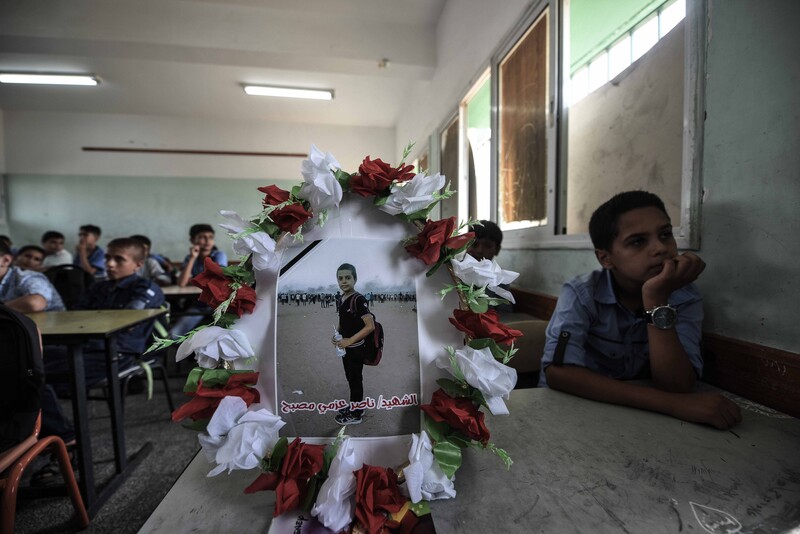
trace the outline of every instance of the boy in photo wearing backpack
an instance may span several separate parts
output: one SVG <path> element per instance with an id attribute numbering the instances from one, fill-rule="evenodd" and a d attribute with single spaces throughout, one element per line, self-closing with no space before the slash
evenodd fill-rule
<path id="1" fill-rule="evenodd" d="M 345 374 L 350 390 L 350 403 L 363 401 L 363 385 L 362 372 L 365 361 L 372 361 L 374 356 L 369 353 L 365 338 L 375 331 L 375 321 L 364 296 L 354 290 L 357 279 L 357 271 L 353 265 L 344 262 L 337 270 L 337 282 L 342 292 L 342 302 L 339 308 L 339 326 L 338 330 L 343 339 L 332 338 L 332 343 L 338 348 L 345 349 L 346 353 L 342 358 Z M 346 408 L 341 410 L 335 418 L 336 422 L 343 425 L 361 424 L 364 410 L 352 410 Z"/>

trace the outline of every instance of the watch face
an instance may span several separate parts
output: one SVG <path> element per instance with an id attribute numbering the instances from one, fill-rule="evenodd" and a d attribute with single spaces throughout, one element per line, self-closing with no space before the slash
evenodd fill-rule
<path id="1" fill-rule="evenodd" d="M 677 314 L 674 308 L 667 306 L 660 306 L 653 310 L 652 315 L 652 322 L 654 326 L 664 329 L 671 328 L 675 325 L 677 318 Z"/>

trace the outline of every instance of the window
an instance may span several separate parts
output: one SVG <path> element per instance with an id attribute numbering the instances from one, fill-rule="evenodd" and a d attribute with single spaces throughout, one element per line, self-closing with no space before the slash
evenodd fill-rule
<path id="1" fill-rule="evenodd" d="M 459 152 L 458 147 L 459 125 L 459 119 L 457 115 L 445 124 L 439 136 L 439 152 L 440 156 L 439 167 L 439 172 L 444 175 L 451 184 L 451 189 L 456 190 L 456 194 L 440 202 L 441 218 L 447 218 L 454 216 L 458 219 L 463 219 L 464 209 L 459 207 L 459 203 L 466 202 L 464 193 L 465 189 L 460 187 L 459 174 Z"/>
<path id="2" fill-rule="evenodd" d="M 702 92 L 703 30 L 704 1 L 690 2 L 688 12 L 685 0 L 542 0 L 533 4 L 525 18 L 498 49 L 492 60 L 493 101 L 495 105 L 492 171 L 495 178 L 492 214 L 506 234 L 504 245 L 510 248 L 565 247 L 588 248 L 588 219 L 595 207 L 619 191 L 638 188 L 650 190 L 663 198 L 673 221 L 680 247 L 696 247 L 699 188 L 697 152 L 702 135 Z"/>
<path id="3" fill-rule="evenodd" d="M 491 219 L 491 87 L 489 70 L 482 74 L 462 101 L 460 113 L 463 126 L 462 141 L 464 159 L 460 166 L 462 175 L 466 173 L 466 178 L 469 194 L 468 211 L 469 217 L 478 220 Z"/>

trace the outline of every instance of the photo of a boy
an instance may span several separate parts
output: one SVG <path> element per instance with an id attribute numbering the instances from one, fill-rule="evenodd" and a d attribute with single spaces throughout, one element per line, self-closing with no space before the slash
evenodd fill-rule
<path id="1" fill-rule="evenodd" d="M 703 316 L 702 297 L 694 282 L 704 270 L 706 264 L 691 251 L 679 255 L 670 219 L 660 197 L 644 191 L 628 191 L 615 196 L 598 208 L 590 218 L 589 231 L 601 269 L 572 279 L 564 285 L 548 327 L 540 384 L 585 398 L 663 413 L 687 421 L 709 424 L 726 430 L 741 421 L 740 409 L 733 401 L 717 393 L 695 391 L 695 385 L 703 370 L 700 342 Z M 628 382 L 631 380 L 651 380 L 653 386 Z"/>
<path id="2" fill-rule="evenodd" d="M 365 352 L 365 338 L 375 330 L 374 319 L 370 311 L 365 297 L 355 290 L 357 279 L 357 272 L 355 267 L 348 263 L 343 263 L 337 270 L 336 275 L 337 283 L 342 293 L 342 302 L 338 309 L 339 317 L 339 325 L 338 329 L 341 339 L 336 336 L 331 341 L 338 349 L 345 349 L 346 353 L 342 358 L 345 375 L 350 391 L 349 401 L 354 402 L 359 402 L 363 400 L 363 371 L 364 361 L 368 356 Z M 343 425 L 361 424 L 364 410 L 351 410 L 347 407 L 341 410 L 335 418 L 336 422 Z"/>

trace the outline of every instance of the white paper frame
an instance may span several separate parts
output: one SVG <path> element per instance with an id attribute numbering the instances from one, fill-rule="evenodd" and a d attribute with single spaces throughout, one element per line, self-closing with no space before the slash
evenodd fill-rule
<path id="1" fill-rule="evenodd" d="M 420 404 L 430 403 L 432 394 L 438 387 L 435 380 L 449 376 L 445 371 L 436 367 L 435 360 L 447 356 L 446 346 L 463 346 L 463 335 L 447 320 L 458 306 L 458 298 L 454 291 L 441 300 L 438 292 L 446 285 L 453 283 L 446 268 L 441 268 L 432 277 L 426 277 L 427 266 L 418 260 L 414 260 L 419 266 L 416 278 L 418 331 L 420 366 Z M 261 395 L 261 403 L 250 409 L 265 408 L 279 415 L 275 372 L 277 313 L 277 284 L 280 268 L 276 266 L 269 270 L 256 272 L 257 303 L 253 313 L 243 316 L 234 327 L 247 335 L 258 359 L 256 366 L 239 364 L 238 368 L 254 368 L 261 373 L 257 387 Z M 372 199 L 366 199 L 346 194 L 339 208 L 329 209 L 327 223 L 321 228 L 312 222 L 303 231 L 305 242 L 330 238 L 376 238 L 401 240 L 415 235 L 419 232 L 413 225 L 381 211 L 373 205 Z M 410 435 L 387 437 L 352 438 L 360 460 L 371 465 L 395 467 L 406 461 L 411 441 Z M 293 242 L 287 235 L 278 245 L 282 255 Z M 326 443 L 334 438 L 309 438 L 300 436 L 309 443 Z"/>

